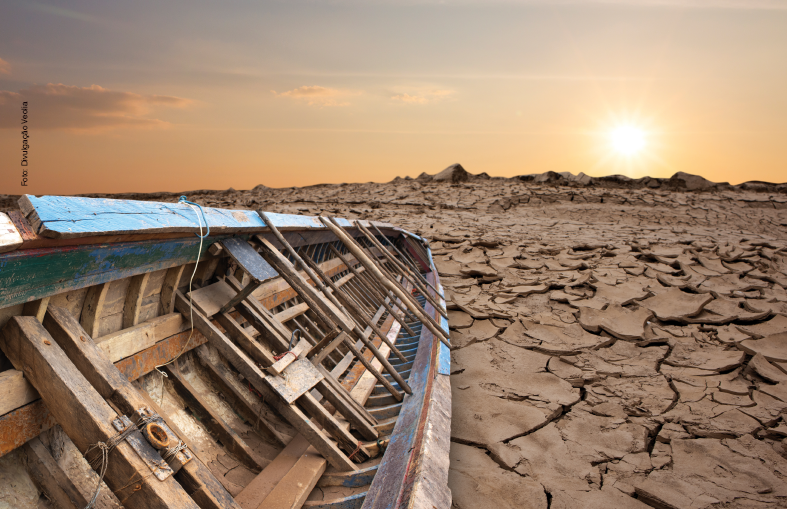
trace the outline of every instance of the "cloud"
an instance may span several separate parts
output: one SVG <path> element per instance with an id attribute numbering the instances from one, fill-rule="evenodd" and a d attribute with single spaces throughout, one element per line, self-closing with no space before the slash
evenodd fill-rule
<path id="1" fill-rule="evenodd" d="M 406 93 L 398 94 L 391 97 L 392 100 L 413 104 L 424 104 L 441 100 L 454 93 L 452 90 L 429 90 L 431 91 L 418 92 L 413 95 Z"/>
<path id="2" fill-rule="evenodd" d="M 304 102 L 311 106 L 329 107 L 334 106 L 348 106 L 350 103 L 341 99 L 345 97 L 359 94 L 362 92 L 356 92 L 313 85 L 311 86 L 303 86 L 287 91 L 279 93 L 274 90 L 270 91 L 278 97 L 285 97 Z"/>
<path id="3" fill-rule="evenodd" d="M 155 128 L 166 127 L 169 123 L 148 116 L 152 109 L 161 107 L 182 108 L 192 104 L 190 100 L 171 96 L 151 95 L 142 95 L 129 92 L 110 90 L 97 85 L 82 87 L 51 83 L 46 85 L 35 85 L 17 92 L 0 91 L 0 128 L 19 128 L 20 107 L 23 101 L 28 101 L 30 124 L 31 128 L 38 129 L 102 130 L 116 128 Z"/>
<path id="4" fill-rule="evenodd" d="M 11 67 L 9 63 L 1 58 L 0 59 L 0 74 L 10 74 L 10 69 Z"/>

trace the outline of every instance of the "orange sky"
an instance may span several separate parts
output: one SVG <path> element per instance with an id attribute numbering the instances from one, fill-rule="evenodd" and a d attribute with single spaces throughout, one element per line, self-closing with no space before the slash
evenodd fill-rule
<path id="1" fill-rule="evenodd" d="M 325 182 L 390 181 L 392 177 L 436 172 L 458 161 L 470 172 L 506 176 L 556 171 L 667 177 L 678 171 L 700 174 L 713 181 L 787 180 L 787 0 L 453 1 L 297 0 L 286 2 L 175 3 L 72 1 L 65 7 L 28 1 L 0 8 L 0 193 L 61 194 L 111 192 L 298 186 Z M 640 126 L 648 139 L 644 152 L 626 159 L 610 151 L 609 132 L 621 123 Z M 29 186 L 22 187 L 21 101 L 29 101 Z"/>

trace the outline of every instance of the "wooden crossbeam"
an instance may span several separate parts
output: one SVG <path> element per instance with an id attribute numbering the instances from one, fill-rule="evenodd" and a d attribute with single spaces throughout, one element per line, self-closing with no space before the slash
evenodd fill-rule
<path id="1" fill-rule="evenodd" d="M 82 509 L 89 503 L 53 457 L 38 437 L 36 437 L 25 444 L 23 451 L 27 470 L 34 482 L 54 505 L 59 509 Z"/>
<path id="2" fill-rule="evenodd" d="M 141 407 L 150 406 L 151 401 L 143 396 L 120 371 L 116 368 L 68 311 L 56 306 L 51 306 L 44 320 L 44 327 L 69 359 L 96 391 L 122 415 L 134 415 Z M 231 496 L 201 461 L 195 459 L 185 464 L 176 477 L 202 509 L 230 509 L 234 507 Z M 192 451 L 193 446 L 182 432 L 177 432 L 177 438 L 185 441 Z M 166 416 L 162 416 L 170 427 L 175 426 Z"/>
<path id="3" fill-rule="evenodd" d="M 38 390 L 43 400 L 65 432 L 83 454 L 94 444 L 107 441 L 118 433 L 111 423 L 119 417 L 82 375 L 42 325 L 33 317 L 17 317 L 10 318 L 3 329 L 5 354 L 25 375 Z M 198 507 L 172 476 L 161 482 L 150 474 L 150 470 L 129 444 L 123 441 L 109 455 L 104 479 L 124 506 L 130 509 L 140 508 L 153 509 L 189 508 L 194 509 Z"/>

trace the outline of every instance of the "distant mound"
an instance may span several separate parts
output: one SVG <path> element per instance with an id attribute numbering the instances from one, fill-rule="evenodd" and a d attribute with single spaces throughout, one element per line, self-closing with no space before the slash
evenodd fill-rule
<path id="1" fill-rule="evenodd" d="M 760 181 L 751 181 L 733 186 L 726 182 L 716 183 L 708 180 L 701 176 L 678 171 L 670 178 L 643 177 L 636 179 L 623 175 L 610 175 L 598 177 L 591 177 L 583 173 L 576 175 L 569 172 L 560 172 L 548 171 L 543 173 L 521 175 L 510 178 L 536 185 L 579 187 L 595 186 L 604 188 L 651 189 L 660 189 L 672 191 L 707 192 L 731 190 L 777 193 L 787 193 L 787 183 L 778 184 Z M 491 177 L 486 173 L 474 174 L 467 172 L 461 164 L 456 163 L 433 175 L 423 172 L 415 179 L 423 183 L 429 182 L 458 184 L 459 183 L 494 179 L 509 180 L 503 177 Z M 397 177 L 391 182 L 399 182 L 412 179 Z"/>

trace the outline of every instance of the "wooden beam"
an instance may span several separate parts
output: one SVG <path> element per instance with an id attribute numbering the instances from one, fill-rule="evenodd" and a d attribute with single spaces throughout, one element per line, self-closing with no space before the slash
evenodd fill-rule
<path id="1" fill-rule="evenodd" d="M 56 424 L 56 421 L 45 404 L 40 398 L 27 404 L 0 417 L 0 456 L 7 454 Z"/>
<path id="2" fill-rule="evenodd" d="M 30 317 L 12 317 L 3 329 L 5 353 L 12 362 L 23 370 L 66 433 L 84 455 L 93 444 L 107 441 L 118 433 L 110 422 L 118 417 L 81 374 L 38 321 Z M 124 506 L 130 509 L 140 508 L 151 509 L 155 508 L 166 509 L 177 507 L 196 509 L 198 507 L 172 476 L 161 482 L 150 474 L 150 470 L 125 440 L 110 452 L 104 479 Z"/>
<path id="3" fill-rule="evenodd" d="M 122 415 L 132 416 L 136 422 L 139 409 L 150 405 L 152 401 L 144 395 L 124 376 L 117 369 L 68 312 L 62 308 L 53 305 L 45 317 L 44 326 L 77 369 L 100 395 L 106 400 Z M 232 499 L 230 495 L 199 459 L 188 460 L 183 452 L 177 456 L 178 461 L 185 464 L 177 474 L 177 478 L 190 495 L 199 491 L 199 496 L 194 499 L 202 509 L 233 509 Z M 183 440 L 196 455 L 193 446 L 188 438 L 176 428 L 168 417 L 157 408 L 155 409 L 171 429 L 171 441 Z"/>
<path id="4" fill-rule="evenodd" d="M 23 239 L 10 217 L 4 213 L 0 212 L 0 253 L 10 252 L 15 250 L 22 246 L 23 242 Z"/>
<path id="5" fill-rule="evenodd" d="M 276 485 L 271 492 L 256 509 L 289 509 L 302 507 L 311 492 L 326 469 L 327 463 L 313 447 L 309 447 L 300 457 L 295 464 Z"/>
<path id="6" fill-rule="evenodd" d="M 207 342 L 206 338 L 196 329 L 185 331 L 158 342 L 154 345 L 131 356 L 118 361 L 115 365 L 129 380 L 133 381 L 152 371 L 158 366 L 165 364 L 180 355 Z"/>
<path id="7" fill-rule="evenodd" d="M 53 457 L 49 451 L 37 437 L 25 444 L 23 451 L 26 468 L 33 481 L 57 509 L 82 509 L 87 506 L 88 502 Z"/>

